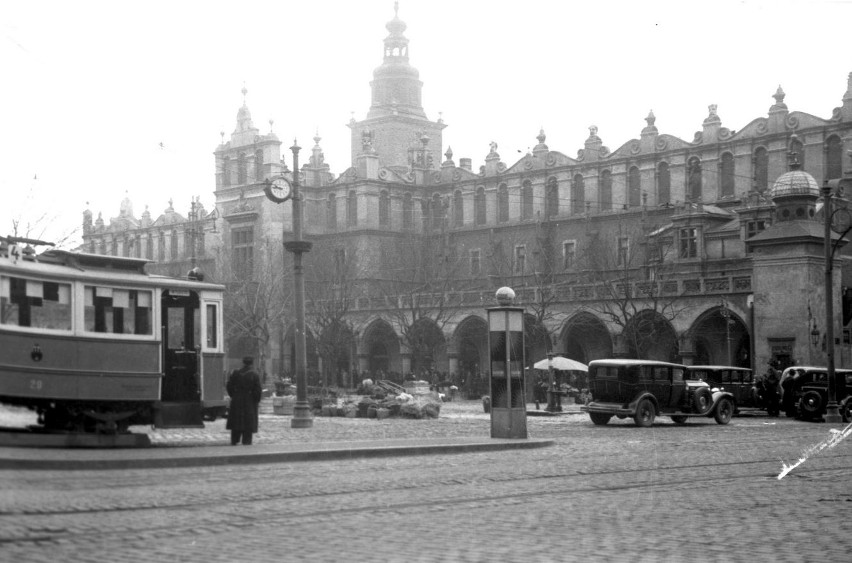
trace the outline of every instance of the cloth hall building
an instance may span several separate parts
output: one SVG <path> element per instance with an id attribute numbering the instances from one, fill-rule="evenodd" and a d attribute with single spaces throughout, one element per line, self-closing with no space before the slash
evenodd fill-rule
<path id="1" fill-rule="evenodd" d="M 593 126 L 575 156 L 548 146 L 545 131 L 530 131 L 536 145 L 518 160 L 504 161 L 496 145 L 483 140 L 484 164 L 474 168 L 472 158 L 458 158 L 442 143 L 443 121 L 430 119 L 422 104 L 419 72 L 410 64 L 406 25 L 396 16 L 388 23 L 382 58 L 370 82 L 372 101 L 363 120 L 350 120 L 351 166 L 338 176 L 331 173 L 317 136 L 298 170 L 304 208 L 304 235 L 314 246 L 305 257 L 308 362 L 311 381 L 351 384 L 353 376 L 448 378 L 475 393 L 487 367 L 485 307 L 494 306 L 495 289 L 512 286 L 527 317 L 526 346 L 530 365 L 550 351 L 584 362 L 607 357 L 642 357 L 691 363 L 740 365 L 762 372 L 766 362 L 825 364 L 825 310 L 822 201 L 819 189 L 827 179 L 842 178 L 852 167 L 852 75 L 836 84 L 840 105 L 821 117 L 787 108 L 783 88 L 767 93 L 768 111 L 735 131 L 725 127 L 714 105 L 692 140 L 686 140 L 658 131 L 653 114 L 623 117 L 638 120 L 637 135 L 610 150 Z M 108 224 L 84 211 L 85 251 L 149 258 L 152 270 L 182 276 L 196 264 L 213 280 L 246 291 L 246 287 L 290 287 L 290 257 L 281 248 L 282 237 L 292 237 L 292 204 L 276 204 L 264 197 L 264 181 L 282 176 L 292 181 L 291 152 L 271 131 L 265 134 L 255 126 L 245 100 L 237 113 L 235 130 L 215 148 L 215 210 L 206 211 L 193 201 L 186 217 L 170 207 L 155 218 L 147 211 L 137 220 L 128 201 Z M 266 371 L 277 375 L 293 371 L 293 317 L 287 309 L 272 315 L 266 306 L 263 332 L 231 332 L 229 356 L 236 358 L 262 348 Z M 842 251 L 838 253 L 833 288 L 837 366 L 852 364 Z M 237 317 L 257 314 L 232 305 L 231 322 L 248 327 Z M 291 302 L 285 288 L 278 301 Z M 845 205 L 842 192 L 834 202 Z"/>

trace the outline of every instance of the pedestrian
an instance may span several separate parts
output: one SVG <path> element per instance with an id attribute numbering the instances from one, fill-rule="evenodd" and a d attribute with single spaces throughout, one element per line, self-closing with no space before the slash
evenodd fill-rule
<path id="1" fill-rule="evenodd" d="M 765 399 L 768 416 L 775 417 L 779 416 L 780 412 L 779 397 L 779 388 L 780 378 L 777 369 L 777 361 L 770 359 L 768 370 L 765 376 Z"/>
<path id="2" fill-rule="evenodd" d="M 253 436 L 258 430 L 258 414 L 262 391 L 259 374 L 253 369 L 253 358 L 247 355 L 243 360 L 242 368 L 233 370 L 227 382 L 226 388 L 231 400 L 228 413 L 226 428 L 231 431 L 231 445 L 237 445 L 241 440 L 243 445 L 251 445 Z"/>

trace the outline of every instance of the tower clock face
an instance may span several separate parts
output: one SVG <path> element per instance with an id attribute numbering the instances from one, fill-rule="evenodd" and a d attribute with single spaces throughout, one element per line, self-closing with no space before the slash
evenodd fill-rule
<path id="1" fill-rule="evenodd" d="M 264 190 L 268 198 L 269 199 L 277 203 L 282 203 L 291 197 L 292 193 L 292 189 L 290 184 L 285 178 L 277 178 L 271 182 L 267 182 Z"/>

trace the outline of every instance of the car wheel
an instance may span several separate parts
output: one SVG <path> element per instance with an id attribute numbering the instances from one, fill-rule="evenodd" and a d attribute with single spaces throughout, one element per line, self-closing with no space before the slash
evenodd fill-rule
<path id="1" fill-rule="evenodd" d="M 731 419 L 733 414 L 734 408 L 732 401 L 727 398 L 722 398 L 717 405 L 714 417 L 717 423 L 721 425 L 727 424 Z"/>
<path id="2" fill-rule="evenodd" d="M 810 418 L 815 417 L 820 411 L 822 407 L 822 398 L 819 392 L 811 390 L 803 394 L 800 403 L 800 408 L 803 416 Z"/>
<path id="3" fill-rule="evenodd" d="M 672 421 L 680 425 L 684 424 L 687 422 L 688 418 L 687 416 L 678 415 L 674 415 L 672 416 L 671 417 Z"/>
<path id="4" fill-rule="evenodd" d="M 712 407 L 713 403 L 712 394 L 710 390 L 705 387 L 700 387 L 694 392 L 693 401 L 694 399 L 693 407 L 694 411 L 698 414 L 704 415 L 708 413 Z"/>
<path id="5" fill-rule="evenodd" d="M 648 427 L 652 426 L 656 415 L 655 408 L 651 400 L 647 399 L 643 399 L 639 401 L 634 417 L 634 421 L 637 426 L 644 427 Z"/>
<path id="6" fill-rule="evenodd" d="M 589 414 L 592 422 L 596 425 L 605 425 L 608 423 L 612 416 L 611 414 L 590 412 Z"/>

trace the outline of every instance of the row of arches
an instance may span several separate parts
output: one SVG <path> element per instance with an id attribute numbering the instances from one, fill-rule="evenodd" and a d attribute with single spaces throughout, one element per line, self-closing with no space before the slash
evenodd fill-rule
<path id="1" fill-rule="evenodd" d="M 314 375 L 311 384 L 353 386 L 365 378 L 389 379 L 400 383 L 406 378 L 422 379 L 434 383 L 449 381 L 463 390 L 474 394 L 487 388 L 488 330 L 484 315 L 477 313 L 466 316 L 447 334 L 431 320 L 424 319 L 408 328 L 405 339 L 385 318 L 374 318 L 359 331 L 337 326 L 333 335 L 307 335 L 308 369 Z M 525 350 L 528 366 L 545 357 L 551 351 L 585 363 L 601 358 L 631 357 L 697 364 L 712 364 L 751 367 L 750 335 L 746 323 L 734 312 L 723 306 L 713 306 L 699 315 L 686 330 L 679 334 L 671 323 L 653 311 L 642 311 L 622 331 L 614 332 L 591 311 L 579 312 L 558 327 L 545 328 L 530 314 L 525 317 Z M 291 373 L 295 372 L 294 343 L 291 329 L 286 348 L 291 353 L 286 363 Z"/>

